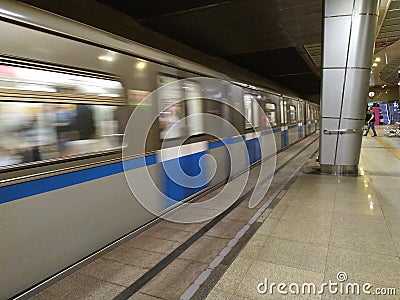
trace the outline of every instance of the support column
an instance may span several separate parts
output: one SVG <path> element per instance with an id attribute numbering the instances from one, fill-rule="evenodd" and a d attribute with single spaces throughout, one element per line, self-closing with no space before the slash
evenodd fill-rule
<path id="1" fill-rule="evenodd" d="M 322 173 L 339 174 L 350 173 L 357 174 L 362 138 L 362 128 L 364 123 L 365 111 L 373 53 L 376 27 L 378 16 L 378 6 L 379 0 L 324 0 L 324 27 L 322 75 L 320 151 L 319 159 Z"/>

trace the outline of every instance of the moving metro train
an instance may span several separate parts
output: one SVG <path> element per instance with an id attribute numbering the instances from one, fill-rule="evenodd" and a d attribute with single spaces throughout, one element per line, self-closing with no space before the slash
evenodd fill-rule
<path id="1" fill-rule="evenodd" d="M 121 157 L 124 131 L 132 111 L 140 110 L 142 118 L 157 118 L 146 139 L 145 152 L 141 147 L 133 148 L 130 160 L 146 157 L 145 165 L 137 164 L 132 170 L 138 183 L 142 180 L 141 173 L 147 168 L 161 189 L 178 201 L 185 201 L 193 195 L 227 180 L 229 175 L 226 150 L 211 136 L 204 133 L 210 125 L 198 119 L 170 138 L 164 134 L 169 127 L 168 120 L 173 116 L 179 120 L 195 112 L 206 112 L 228 119 L 234 125 L 248 149 L 248 160 L 243 157 L 241 164 L 242 170 L 262 159 L 256 140 L 261 134 L 262 117 L 249 99 L 256 99 L 271 124 L 269 133 L 274 135 L 277 149 L 283 149 L 318 130 L 319 106 L 308 101 L 265 88 L 254 87 L 250 83 L 233 81 L 243 89 L 234 95 L 224 86 L 227 76 L 211 69 L 70 20 L 17 2 L 4 0 L 0 4 L 0 165 L 0 267 L 3 275 L 0 279 L 0 299 L 9 298 L 19 294 L 157 218 L 145 209 L 133 196 L 124 177 Z M 157 158 L 162 142 L 172 148 L 183 144 L 190 145 L 190 152 L 178 158 L 192 166 L 198 165 L 200 153 L 208 153 L 217 160 L 218 170 L 205 186 L 195 189 L 187 189 L 171 185 L 160 168 L 161 161 Z M 205 87 L 195 79 L 185 82 L 180 90 L 165 89 L 149 102 L 140 102 L 153 91 L 178 79 L 208 77 L 222 80 L 213 87 Z M 243 116 L 224 108 L 225 105 L 206 100 L 216 94 L 222 98 L 235 97 Z M 189 96 L 192 101 L 175 101 Z M 164 113 L 159 115 L 156 110 L 165 107 Z"/>

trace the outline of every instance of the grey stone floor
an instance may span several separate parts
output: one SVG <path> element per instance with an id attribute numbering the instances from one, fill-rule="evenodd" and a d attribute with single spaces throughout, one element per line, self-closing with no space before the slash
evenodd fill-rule
<path id="1" fill-rule="evenodd" d="M 208 295 L 207 299 L 381 299 L 400 299 L 400 147 L 400 139 L 383 137 L 364 137 L 360 163 L 360 177 L 342 177 L 305 174 L 299 176 L 242 251 Z M 322 294 L 290 294 L 289 284 L 295 283 L 301 287 L 303 283 L 314 283 L 318 290 L 322 283 L 339 283 L 341 278 L 344 287 L 349 283 L 356 283 L 361 287 L 360 295 L 341 293 L 330 293 L 327 287 Z M 282 294 L 275 288 L 272 295 L 269 289 L 265 294 L 265 278 L 270 283 L 285 283 L 287 295 Z M 386 288 L 396 288 L 396 295 L 377 295 Z M 367 290 L 372 294 L 363 293 L 362 286 L 367 283 L 372 286 Z M 294 284 L 292 291 L 296 292 Z"/>

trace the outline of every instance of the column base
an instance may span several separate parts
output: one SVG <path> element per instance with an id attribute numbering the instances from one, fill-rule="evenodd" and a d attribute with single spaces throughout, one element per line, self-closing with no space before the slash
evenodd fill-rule
<path id="1" fill-rule="evenodd" d="M 358 165 L 325 165 L 321 164 L 321 169 L 320 169 L 322 174 L 339 175 L 358 175 Z"/>

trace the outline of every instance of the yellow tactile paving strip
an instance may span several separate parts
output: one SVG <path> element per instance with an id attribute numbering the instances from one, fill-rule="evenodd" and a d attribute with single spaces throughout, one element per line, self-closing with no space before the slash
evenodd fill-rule
<path id="1" fill-rule="evenodd" d="M 392 154 L 398 159 L 400 160 L 400 152 L 393 147 L 392 145 L 387 142 L 383 139 L 384 138 L 379 137 L 374 138 L 387 150 Z"/>

